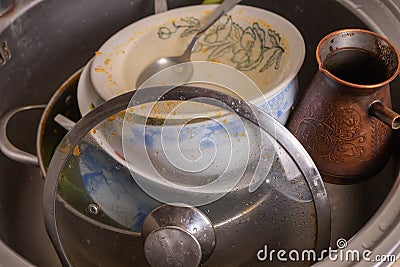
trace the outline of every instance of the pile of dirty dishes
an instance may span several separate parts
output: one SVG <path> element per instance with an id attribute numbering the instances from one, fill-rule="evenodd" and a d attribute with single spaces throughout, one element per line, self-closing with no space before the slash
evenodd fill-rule
<path id="1" fill-rule="evenodd" d="M 303 62 L 305 54 L 305 46 L 301 34 L 289 21 L 271 12 L 253 7 L 239 5 L 226 14 L 198 40 L 190 63 L 194 70 L 192 77 L 187 81 L 168 81 L 169 72 L 178 72 L 185 68 L 185 64 L 168 69 L 150 78 L 140 89 L 145 96 L 146 87 L 170 85 L 194 85 L 224 92 L 255 104 L 284 125 L 298 94 L 297 74 Z M 215 176 L 226 170 L 229 159 L 236 158 L 238 162 L 232 170 L 244 168 L 251 158 L 246 151 L 253 145 L 254 133 L 243 131 L 243 127 L 237 119 L 226 116 L 216 108 L 209 105 L 195 105 L 183 100 L 161 104 L 147 104 L 134 111 L 137 121 L 126 120 L 125 114 L 111 118 L 108 125 L 96 130 L 93 135 L 120 164 L 130 163 L 132 168 L 143 175 L 151 176 L 155 171 L 164 175 L 175 176 L 182 170 L 181 176 L 192 175 Z M 154 60 L 167 55 L 178 55 L 184 50 L 207 16 L 216 6 L 211 4 L 179 8 L 145 18 L 130 25 L 115 34 L 104 43 L 84 68 L 78 84 L 78 102 L 80 111 L 83 116 L 102 103 L 126 92 L 136 89 L 136 81 L 142 70 Z M 134 149 L 129 151 L 133 154 L 148 153 L 150 161 L 138 163 L 130 162 L 122 144 L 129 143 Z M 129 126 L 130 131 L 122 131 L 122 125 Z M 148 169 L 146 163 L 154 165 Z"/>

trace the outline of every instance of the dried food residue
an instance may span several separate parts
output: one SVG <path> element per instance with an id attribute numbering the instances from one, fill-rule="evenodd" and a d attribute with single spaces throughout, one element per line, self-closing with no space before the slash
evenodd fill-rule
<path id="1" fill-rule="evenodd" d="M 79 156 L 80 154 L 80 150 L 78 145 L 76 145 L 73 149 L 73 155 L 75 156 Z"/>
<path id="2" fill-rule="evenodd" d="M 113 115 L 108 118 L 109 122 L 111 122 L 115 120 L 116 119 L 116 115 Z"/>

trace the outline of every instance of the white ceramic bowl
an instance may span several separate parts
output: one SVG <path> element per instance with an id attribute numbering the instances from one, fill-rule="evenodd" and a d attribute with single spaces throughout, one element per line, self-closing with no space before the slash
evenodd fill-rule
<path id="1" fill-rule="evenodd" d="M 254 176 L 246 178 L 250 181 L 249 190 L 256 190 L 265 179 L 275 158 L 276 149 L 274 140 L 270 136 L 248 121 L 242 120 L 233 113 L 219 115 L 209 118 L 205 117 L 186 124 L 181 124 L 174 118 L 161 126 L 145 123 L 148 117 L 137 116 L 136 109 L 140 109 L 141 114 L 149 105 L 139 105 L 110 117 L 102 123 L 91 133 L 95 140 L 101 144 L 104 150 L 120 163 L 127 165 L 132 175 L 141 188 L 151 196 L 162 202 L 171 203 L 183 203 L 194 206 L 204 205 L 213 202 L 226 194 L 239 183 L 247 168 L 253 169 L 249 173 Z M 202 104 L 185 101 L 183 105 L 189 105 L 193 110 L 206 108 L 207 104 Z M 179 112 L 179 106 L 175 111 Z"/>
<path id="2" fill-rule="evenodd" d="M 163 126 L 127 119 L 125 113 L 118 114 L 97 128 L 95 134 L 97 140 L 101 140 L 107 151 L 119 162 L 130 166 L 133 176 L 137 174 L 150 180 L 153 188 L 155 182 L 163 185 L 160 190 L 165 190 L 165 185 L 181 189 L 180 192 L 199 193 L 199 199 L 193 197 L 192 205 L 199 203 L 204 204 L 204 194 L 226 192 L 225 184 L 212 183 L 223 176 L 239 177 L 247 166 L 261 162 L 263 167 L 257 170 L 261 173 L 267 174 L 274 158 L 269 152 L 273 143 L 269 137 L 231 115 L 227 116 L 219 111 L 206 106 L 174 104 L 161 105 L 155 113 L 149 113 L 150 104 L 135 108 L 134 113 L 141 118 L 164 119 L 169 118 L 171 123 Z M 257 8 L 245 6 L 237 6 L 202 38 L 191 60 L 213 60 L 206 62 L 196 62 L 193 82 L 201 82 L 201 86 L 212 84 L 212 89 L 227 89 L 242 98 L 250 101 L 284 124 L 296 99 L 298 90 L 297 75 L 305 57 L 305 46 L 301 35 L 291 23 L 276 14 Z M 80 101 L 81 113 L 89 110 L 84 108 L 92 99 L 98 102 L 100 96 L 106 100 L 135 88 L 136 79 L 142 69 L 148 64 L 159 57 L 167 55 L 177 55 L 182 51 L 198 27 L 197 23 L 216 6 L 191 6 L 148 17 L 125 28 L 110 38 L 100 49 L 89 68 L 92 83 L 88 82 L 77 91 L 88 91 Z M 192 121 L 183 127 L 179 122 L 199 118 L 209 117 L 207 121 Z M 169 81 L 155 80 L 159 83 L 148 83 L 147 85 L 166 85 Z M 80 79 L 88 81 L 89 77 L 86 70 Z M 198 187 L 209 183 L 213 184 L 212 188 Z M 258 183 L 264 177 L 255 177 L 254 184 Z M 161 197 L 157 200 L 168 202 L 168 198 Z M 211 65 L 211 69 L 207 69 L 207 65 Z"/>
<path id="3" fill-rule="evenodd" d="M 201 37 L 192 56 L 192 61 L 201 61 L 205 60 L 222 63 L 233 67 L 241 71 L 254 81 L 268 101 L 257 102 L 258 95 L 250 95 L 244 87 L 234 93 L 262 108 L 267 108 L 271 115 L 282 123 L 286 122 L 289 113 L 298 93 L 297 74 L 303 62 L 305 54 L 305 47 L 303 38 L 295 26 L 282 17 L 266 10 L 248 6 L 239 5 L 232 10 Z M 160 57 L 178 55 L 182 53 L 206 16 L 214 9 L 217 5 L 199 5 L 175 9 L 148 17 L 132 24 L 119 31 L 105 42 L 96 54 L 90 72 L 91 78 L 95 89 L 103 99 L 107 100 L 125 92 L 136 89 L 135 85 L 138 76 L 146 66 Z M 231 76 L 224 79 L 232 79 Z"/>

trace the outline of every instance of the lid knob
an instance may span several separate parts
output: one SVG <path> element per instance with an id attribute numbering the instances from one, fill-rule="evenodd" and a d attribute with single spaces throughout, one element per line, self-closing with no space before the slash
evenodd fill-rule
<path id="1" fill-rule="evenodd" d="M 214 250 L 216 242 L 214 229 L 212 223 L 204 213 L 194 207 L 182 206 L 163 205 L 153 210 L 144 220 L 141 232 L 142 237 L 144 240 L 144 250 L 146 258 L 149 264 L 154 267 L 161 266 L 197 266 L 201 263 L 204 263 L 211 255 Z"/>
<path id="2" fill-rule="evenodd" d="M 148 235 L 144 243 L 145 256 L 149 264 L 153 267 L 163 267 L 190 266 L 196 267 L 200 264 L 202 256 L 201 246 L 195 237 L 186 231 L 178 227 L 172 226 L 165 226 L 167 227 L 162 227 L 155 230 Z"/>

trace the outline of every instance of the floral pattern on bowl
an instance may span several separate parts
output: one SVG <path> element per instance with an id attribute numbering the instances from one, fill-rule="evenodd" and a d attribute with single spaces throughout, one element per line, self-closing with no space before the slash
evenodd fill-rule
<path id="1" fill-rule="evenodd" d="M 223 17 L 200 38 L 191 57 L 191 61 L 206 61 L 217 62 L 231 66 L 241 71 L 255 82 L 267 99 L 277 94 L 287 86 L 296 76 L 303 62 L 305 54 L 305 47 L 303 39 L 299 31 L 287 20 L 269 11 L 249 6 L 238 5 Z M 169 11 L 142 19 L 128 26 L 117 33 L 105 42 L 96 54 L 91 69 L 90 75 L 95 89 L 103 99 L 107 100 L 125 92 L 135 89 L 136 81 L 143 68 L 158 58 L 168 55 L 177 55 L 183 52 L 192 37 L 202 24 L 203 20 L 215 6 L 199 5 L 174 9 Z M 253 96 L 249 95 L 243 98 L 253 103 Z M 246 95 L 245 90 L 241 90 L 238 95 Z"/>
<path id="2" fill-rule="evenodd" d="M 240 74 L 221 71 L 202 71 L 207 77 L 206 81 L 210 81 L 209 75 L 220 82 L 214 83 L 230 89 L 237 87 L 233 92 L 267 112 L 281 123 L 285 124 L 298 93 L 297 75 L 305 57 L 305 44 L 299 31 L 287 20 L 269 11 L 247 6 L 237 6 L 228 15 L 224 17 L 201 38 L 191 61 L 213 63 L 230 67 Z M 256 138 L 258 133 L 254 131 L 245 134 L 241 131 L 233 132 L 230 136 L 238 146 L 232 149 L 223 128 L 229 126 L 232 130 L 240 128 L 236 121 L 224 121 L 224 118 L 218 118 L 218 123 L 195 123 L 180 132 L 180 127 L 169 126 L 171 131 L 164 133 L 164 144 L 160 143 L 162 131 L 168 128 L 155 125 L 146 125 L 146 133 L 137 125 L 122 122 L 125 118 L 118 116 L 105 124 L 105 129 L 97 129 L 96 140 L 104 140 L 112 157 L 122 164 L 130 157 L 121 143 L 121 139 L 133 147 L 131 156 L 142 155 L 132 163 L 133 171 L 143 177 L 152 177 L 152 170 L 146 169 L 152 167 L 159 173 L 173 178 L 179 176 L 184 179 L 185 173 L 177 174 L 175 166 L 183 166 L 187 163 L 182 155 L 190 159 L 197 159 L 200 152 L 207 159 L 211 159 L 212 166 L 202 173 L 206 177 L 218 176 L 224 170 L 225 160 L 229 158 L 232 151 L 235 161 L 231 169 L 232 173 L 243 168 L 250 162 L 260 160 L 250 153 L 245 143 Z M 146 18 L 130 25 L 113 36 L 102 46 L 93 61 L 90 75 L 96 91 L 102 90 L 102 98 L 108 99 L 134 88 L 136 82 L 135 73 L 139 73 L 144 65 L 162 56 L 178 54 L 184 49 L 201 24 L 201 19 L 209 13 L 211 7 L 201 6 L 188 6 Z M 257 95 L 249 94 L 248 86 L 239 84 L 240 75 L 253 82 L 259 90 Z M 195 170 L 202 169 L 203 161 L 193 161 L 191 168 Z M 220 155 L 213 158 L 215 148 L 219 148 Z M 165 152 L 170 153 L 170 158 L 158 156 Z M 179 135 L 181 149 L 175 144 Z M 144 159 L 146 154 L 151 159 L 151 164 Z M 268 161 L 263 172 L 268 174 Z M 122 125 L 128 126 L 122 133 Z M 274 160 L 271 155 L 268 160 Z"/>
<path id="3" fill-rule="evenodd" d="M 270 28 L 268 29 L 262 28 L 258 22 L 253 22 L 253 24 L 244 28 L 234 21 L 231 15 L 224 17 L 211 27 L 197 43 L 194 52 L 198 53 L 202 52 L 207 54 L 207 61 L 219 61 L 227 54 L 232 65 L 237 69 L 241 71 L 248 71 L 256 69 L 260 72 L 263 72 L 270 67 L 274 66 L 275 70 L 279 69 L 282 56 L 285 51 L 281 44 L 281 38 L 279 33 Z M 200 20 L 195 17 L 184 17 L 179 20 L 179 22 L 173 21 L 170 26 L 164 26 L 160 27 L 157 33 L 159 38 L 163 40 L 169 39 L 172 35 L 180 33 L 179 36 L 183 38 L 193 35 L 200 29 L 201 25 Z"/>

